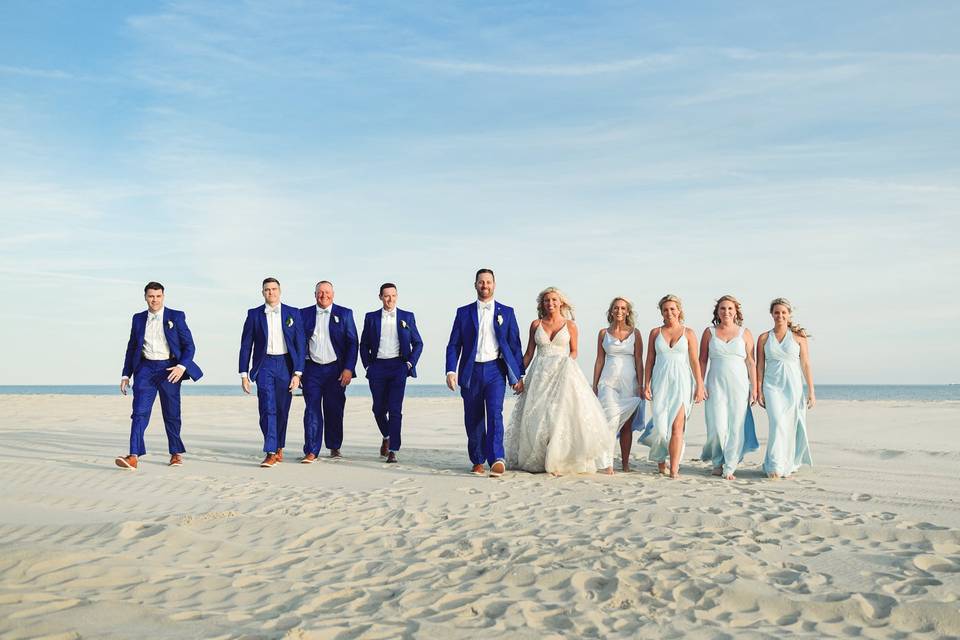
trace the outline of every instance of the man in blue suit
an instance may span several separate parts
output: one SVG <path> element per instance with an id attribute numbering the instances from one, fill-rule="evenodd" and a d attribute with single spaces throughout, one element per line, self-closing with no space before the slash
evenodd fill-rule
<path id="1" fill-rule="evenodd" d="M 303 372 L 305 339 L 299 309 L 280 303 L 280 282 L 274 278 L 265 278 L 262 284 L 262 293 L 265 304 L 249 310 L 243 327 L 239 357 L 239 370 L 243 392 L 250 394 L 250 380 L 256 382 L 261 431 L 264 437 L 264 450 L 266 456 L 259 466 L 269 468 L 282 461 L 291 397 L 294 390 L 300 386 L 300 378 Z"/>
<path id="2" fill-rule="evenodd" d="M 304 425 L 305 438 L 303 464 L 316 462 L 323 442 L 329 450 L 331 458 L 339 458 L 343 437 L 343 418 L 345 403 L 345 390 L 355 375 L 355 368 L 358 355 L 358 338 L 352 310 L 333 303 L 335 291 L 331 282 L 324 280 L 317 283 L 315 290 L 316 304 L 300 310 L 306 342 L 306 362 L 302 381 L 303 395 L 305 402 Z"/>
<path id="3" fill-rule="evenodd" d="M 503 420 L 502 413 L 506 382 L 518 393 L 522 392 L 524 369 L 518 325 L 513 309 L 494 300 L 495 278 L 493 271 L 485 268 L 477 271 L 475 278 L 477 300 L 458 309 L 446 351 L 447 386 L 454 391 L 459 383 L 464 405 L 464 419 L 468 442 L 468 454 L 473 465 L 472 474 L 483 475 L 485 462 L 490 464 L 490 477 L 500 477 L 505 471 L 503 443 Z"/>
<path id="4" fill-rule="evenodd" d="M 396 463 L 401 440 L 402 405 L 407 377 L 416 377 L 416 366 L 423 348 L 423 342 L 417 329 L 414 314 L 397 308 L 397 289 L 394 283 L 384 283 L 380 288 L 381 309 L 366 314 L 360 341 L 360 355 L 365 369 L 373 399 L 373 413 L 382 437 L 380 453 L 388 463 Z"/>
<path id="5" fill-rule="evenodd" d="M 157 282 L 149 282 L 143 290 L 148 309 L 134 315 L 123 368 L 120 390 L 124 396 L 133 376 L 133 407 L 129 455 L 115 458 L 115 464 L 124 469 L 136 470 L 138 466 L 138 457 L 145 454 L 144 432 L 149 422 L 153 404 L 158 394 L 168 441 L 168 449 L 171 456 L 169 466 L 180 466 L 185 448 L 181 439 L 180 384 L 182 380 L 199 380 L 204 374 L 194 362 L 195 346 L 183 312 L 164 307 L 164 286 Z"/>

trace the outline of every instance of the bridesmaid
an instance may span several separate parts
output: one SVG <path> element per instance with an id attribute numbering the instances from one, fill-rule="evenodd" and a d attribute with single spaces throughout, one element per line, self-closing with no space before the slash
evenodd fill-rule
<path id="1" fill-rule="evenodd" d="M 736 469 L 746 453 L 759 449 L 751 407 L 757 400 L 757 385 L 753 338 L 749 330 L 743 327 L 742 306 L 733 295 L 724 295 L 717 302 L 713 311 L 712 326 L 704 330 L 700 344 L 700 369 L 707 372 L 705 382 L 706 389 L 705 414 L 707 437 L 700 460 L 713 462 L 713 474 L 733 481 Z"/>
<path id="2" fill-rule="evenodd" d="M 696 338 L 694 332 L 683 325 L 684 316 L 680 299 L 674 295 L 665 295 L 658 304 L 663 320 L 663 325 L 650 331 L 644 379 L 651 381 L 644 389 L 644 398 L 651 402 L 651 419 L 640 438 L 640 442 L 650 447 L 649 459 L 657 462 L 661 474 L 666 473 L 666 458 L 670 460 L 670 478 L 679 478 L 679 466 L 684 447 L 684 433 L 686 421 L 694 403 L 701 403 L 705 394 L 699 362 L 696 351 Z"/>
<path id="3" fill-rule="evenodd" d="M 815 393 L 808 353 L 808 332 L 791 320 L 792 306 L 785 298 L 776 298 L 769 304 L 774 323 L 773 329 L 760 335 L 757 346 L 760 389 L 759 404 L 767 409 L 769 421 L 769 432 L 763 470 L 771 478 L 788 477 L 803 464 L 812 464 L 806 428 L 806 409 L 815 406 Z M 808 396 L 804 397 L 803 378 L 805 378 Z"/>
<path id="4" fill-rule="evenodd" d="M 643 344 L 641 334 L 636 328 L 632 302 L 623 297 L 616 297 L 610 303 L 607 314 L 608 328 L 600 330 L 593 379 L 593 389 L 603 407 L 614 436 L 619 436 L 622 470 L 628 473 L 633 429 L 640 430 L 643 426 L 643 402 L 641 397 L 643 386 Z M 609 452 L 598 462 L 598 467 L 608 474 L 613 474 L 613 450 L 616 439 L 611 438 Z"/>

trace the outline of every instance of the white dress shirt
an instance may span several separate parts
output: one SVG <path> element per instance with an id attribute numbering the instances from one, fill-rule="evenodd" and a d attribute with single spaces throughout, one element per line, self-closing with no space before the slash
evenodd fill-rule
<path id="1" fill-rule="evenodd" d="M 477 300 L 478 326 L 477 350 L 475 362 L 483 363 L 498 359 L 500 354 L 499 345 L 494 326 L 495 316 L 495 301 L 484 302 Z"/>
<path id="2" fill-rule="evenodd" d="M 165 334 L 163 324 L 163 307 L 157 313 L 153 313 L 148 310 L 142 351 L 143 357 L 148 360 L 167 360 L 171 357 L 168 343 Z"/>
<path id="3" fill-rule="evenodd" d="M 400 348 L 397 325 L 396 308 L 392 311 L 381 310 L 381 331 L 380 340 L 377 353 L 377 359 L 385 359 L 396 358 L 400 356 Z"/>
<path id="4" fill-rule="evenodd" d="M 282 324 L 282 309 L 279 303 L 275 308 L 265 304 L 264 311 L 266 315 L 268 331 L 266 353 L 268 355 L 284 355 L 288 353 L 283 333 Z"/>
<path id="5" fill-rule="evenodd" d="M 316 324 L 315 329 L 309 341 L 309 358 L 314 362 L 318 364 L 328 364 L 337 360 L 337 357 L 330 338 L 329 329 L 330 318 L 332 311 L 332 306 L 325 309 L 316 304 Z"/>

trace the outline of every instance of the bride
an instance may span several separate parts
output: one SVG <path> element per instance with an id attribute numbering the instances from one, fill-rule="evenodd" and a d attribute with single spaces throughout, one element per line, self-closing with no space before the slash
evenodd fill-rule
<path id="1" fill-rule="evenodd" d="M 558 289 L 550 287 L 540 293 L 537 299 L 538 319 L 531 324 L 528 344 L 524 359 L 526 371 L 521 394 L 514 408 L 505 433 L 505 454 L 508 468 L 559 475 L 571 473 L 591 473 L 597 470 L 597 461 L 607 450 L 611 436 L 604 411 L 576 362 L 578 330 L 574 322 L 571 305 Z"/>

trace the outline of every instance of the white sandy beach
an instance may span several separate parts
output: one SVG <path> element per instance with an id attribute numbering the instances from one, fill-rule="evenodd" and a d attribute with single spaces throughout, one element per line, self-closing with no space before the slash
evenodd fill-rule
<path id="1" fill-rule="evenodd" d="M 288 463 L 262 470 L 255 397 L 184 397 L 185 466 L 170 469 L 158 405 L 146 437 L 149 454 L 136 472 L 119 471 L 112 458 L 127 452 L 130 400 L 117 397 L 0 396 L 0 638 L 333 638 L 788 637 L 942 638 L 960 636 L 960 403 L 823 402 L 808 415 L 815 466 L 784 482 L 765 480 L 759 470 L 762 451 L 750 455 L 733 483 L 710 477 L 708 464 L 693 461 L 703 444 L 702 406 L 694 410 L 681 480 L 656 477 L 653 465 L 637 459 L 634 473 L 557 478 L 513 472 L 498 480 L 469 476 L 459 399 L 407 399 L 401 465 L 383 465 L 376 453 L 380 441 L 365 399 L 349 398 L 343 461 L 304 465 L 294 462 L 302 444 L 302 401 L 295 400 L 288 437 Z M 758 410 L 758 435 L 765 440 L 766 416 Z M 634 458 L 645 456 L 645 448 L 635 445 Z"/>

